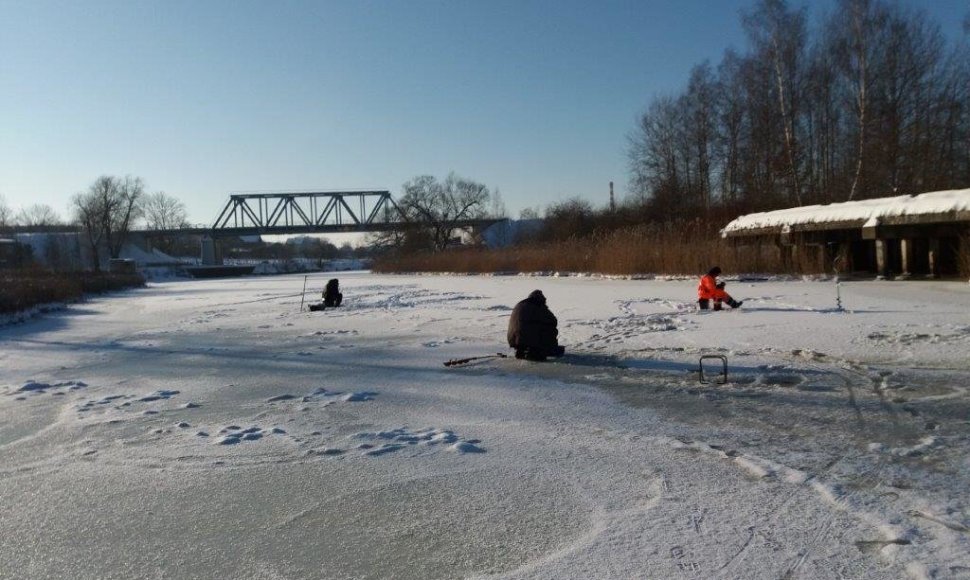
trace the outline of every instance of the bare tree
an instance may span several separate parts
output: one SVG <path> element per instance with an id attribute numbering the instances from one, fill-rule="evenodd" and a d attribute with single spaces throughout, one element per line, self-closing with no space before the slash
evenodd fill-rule
<path id="1" fill-rule="evenodd" d="M 544 225 L 540 236 L 546 239 L 561 240 L 573 237 L 581 238 L 592 234 L 595 228 L 595 213 L 592 205 L 586 200 L 578 197 L 574 197 L 551 205 L 546 209 Z"/>
<path id="2" fill-rule="evenodd" d="M 496 187 L 495 191 L 491 192 L 491 201 L 490 208 L 488 212 L 489 217 L 498 218 L 508 218 L 508 211 L 499 190 Z"/>
<path id="3" fill-rule="evenodd" d="M 442 251 L 447 245 L 458 222 L 465 220 L 485 217 L 490 196 L 489 189 L 484 185 L 452 173 L 443 181 L 439 182 L 435 177 L 428 175 L 419 176 L 404 184 L 404 194 L 397 203 L 405 217 L 417 227 L 419 231 L 413 231 L 411 235 L 426 236 L 432 249 Z"/>
<path id="4" fill-rule="evenodd" d="M 33 204 L 20 210 L 15 220 L 18 225 L 33 227 L 37 227 L 57 225 L 61 223 L 60 218 L 55 210 L 48 205 L 44 204 Z"/>
<path id="5" fill-rule="evenodd" d="M 144 196 L 144 184 L 141 178 L 127 176 L 123 179 L 115 178 L 116 187 L 112 200 L 112 211 L 105 215 L 106 232 L 105 236 L 112 258 L 118 258 L 129 233 L 132 225 L 141 215 L 141 203 Z"/>
<path id="6" fill-rule="evenodd" d="M 113 178 L 102 176 L 95 181 L 89 188 L 87 192 L 74 194 L 72 201 L 74 219 L 81 227 L 89 247 L 95 272 L 101 272 L 100 259 L 102 242 L 105 233 L 103 215 L 106 211 L 107 200 L 110 198 L 113 187 Z"/>
<path id="7" fill-rule="evenodd" d="M 871 96 L 870 88 L 873 78 L 872 64 L 877 58 L 876 53 L 879 49 L 879 35 L 883 30 L 886 20 L 885 7 L 877 0 L 840 0 L 835 19 L 835 28 L 842 32 L 836 47 L 840 60 L 842 72 L 850 86 L 856 124 L 857 143 L 855 169 L 848 197 L 851 201 L 864 185 L 860 185 L 862 180 L 868 142 L 868 133 Z"/>
<path id="8" fill-rule="evenodd" d="M 688 160 L 688 169 L 686 173 L 689 185 L 687 193 L 700 209 L 705 212 L 709 210 L 712 200 L 712 189 L 713 157 L 716 140 L 718 114 L 717 109 L 717 84 L 709 63 L 706 62 L 692 69 L 685 96 L 683 132 L 685 156 Z"/>
<path id="9" fill-rule="evenodd" d="M 143 201 L 143 212 L 145 221 L 149 229 L 158 230 L 171 230 L 187 226 L 187 212 L 185 204 L 175 197 L 160 191 L 146 196 Z M 158 248 L 166 252 L 177 251 L 178 236 L 165 236 L 157 237 L 155 241 Z"/>
<path id="10" fill-rule="evenodd" d="M 13 210 L 7 203 L 5 198 L 0 194 L 0 228 L 5 228 L 13 224 Z"/>
<path id="11" fill-rule="evenodd" d="M 949 47 L 940 27 L 921 10 L 888 0 L 838 0 L 836 8 L 816 30 L 809 30 L 804 8 L 790 8 L 786 0 L 759 0 L 753 11 L 742 16 L 749 46 L 745 52 L 727 51 L 712 75 L 705 64 L 693 68 L 682 93 L 654 98 L 629 137 L 630 189 L 637 214 L 647 219 L 693 217 L 713 209 L 719 212 L 761 211 L 798 204 L 828 202 L 963 187 L 970 184 L 970 39 L 966 34 Z"/>
<path id="12" fill-rule="evenodd" d="M 741 75 L 743 60 L 732 50 L 727 50 L 718 69 L 718 101 L 717 108 L 718 116 L 715 137 L 714 166 L 718 168 L 719 176 L 719 192 L 722 202 L 735 206 L 739 204 L 743 188 L 743 152 L 746 134 L 747 119 Z"/>
<path id="13" fill-rule="evenodd" d="M 174 229 L 186 226 L 188 214 L 184 203 L 177 198 L 160 191 L 145 196 L 143 204 L 143 214 L 148 227 L 152 229 Z"/>
<path id="14" fill-rule="evenodd" d="M 806 82 L 805 115 L 806 128 L 805 147 L 807 157 L 806 168 L 807 200 L 811 203 L 836 201 L 835 193 L 844 187 L 840 180 L 842 176 L 842 148 L 840 144 L 843 140 L 844 114 L 841 104 L 839 81 L 833 53 L 829 48 L 832 43 L 828 39 L 831 32 L 826 31 L 818 42 L 811 48 Z"/>
<path id="15" fill-rule="evenodd" d="M 755 60 L 770 69 L 773 91 L 778 107 L 777 113 L 781 123 L 791 198 L 798 205 L 803 204 L 800 179 L 800 153 L 798 144 L 799 106 L 798 97 L 802 92 L 804 58 L 806 38 L 805 9 L 791 10 L 784 0 L 762 0 L 753 12 L 745 14 L 742 20 L 755 54 Z"/>
<path id="16" fill-rule="evenodd" d="M 76 194 L 72 200 L 75 220 L 82 226 L 92 253 L 95 270 L 100 271 L 100 253 L 102 245 L 113 259 L 118 257 L 130 231 L 132 223 L 141 216 L 141 203 L 144 193 L 144 185 L 142 179 L 129 176 L 122 178 L 111 176 L 100 176 L 89 188 L 87 192 Z"/>
<path id="17" fill-rule="evenodd" d="M 641 115 L 635 132 L 629 136 L 629 159 L 632 176 L 630 188 L 637 201 L 641 203 L 652 201 L 667 215 L 675 213 L 682 201 L 679 153 L 677 143 L 680 111 L 676 100 L 670 97 L 662 97 L 653 101 L 646 112 Z"/>

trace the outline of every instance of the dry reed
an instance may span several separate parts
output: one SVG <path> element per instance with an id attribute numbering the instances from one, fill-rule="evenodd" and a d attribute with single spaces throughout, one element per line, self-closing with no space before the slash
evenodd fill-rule
<path id="1" fill-rule="evenodd" d="M 39 270 L 25 269 L 0 271 L 0 313 L 12 313 L 19 312 L 38 305 L 53 303 L 74 301 L 80 298 L 86 293 L 100 293 L 145 285 L 145 279 L 138 274 L 52 273 Z"/>
<path id="2" fill-rule="evenodd" d="M 390 256 L 374 262 L 373 270 L 379 272 L 444 272 L 467 273 L 542 272 L 583 272 L 615 275 L 694 275 L 718 264 L 725 272 L 755 272 L 800 274 L 821 273 L 818 257 L 800 254 L 786 264 L 779 248 L 773 245 L 765 245 L 758 248 L 733 246 L 719 236 L 717 229 L 700 221 L 664 224 L 645 224 L 580 238 L 490 250 L 480 248 L 458 249 L 435 253 L 420 253 Z"/>

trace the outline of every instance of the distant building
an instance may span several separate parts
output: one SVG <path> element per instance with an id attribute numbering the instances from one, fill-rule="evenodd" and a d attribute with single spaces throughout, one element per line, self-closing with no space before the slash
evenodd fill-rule
<path id="1" fill-rule="evenodd" d="M 0 238 L 0 269 L 20 268 L 30 260 L 31 253 L 29 248 L 13 239 L 4 238 Z"/>
<path id="2" fill-rule="evenodd" d="M 538 219 L 503 220 L 491 225 L 482 232 L 481 239 L 485 246 L 491 249 L 507 247 L 525 241 L 538 235 L 544 227 L 544 220 Z"/>
<path id="3" fill-rule="evenodd" d="M 32 261 L 39 266 L 58 271 L 76 271 L 83 270 L 86 262 L 86 249 L 82 243 L 79 234 L 75 232 L 53 232 L 26 232 L 14 234 L 16 241 L 23 246 L 29 248 Z"/>
<path id="4" fill-rule="evenodd" d="M 924 276 L 928 277 L 955 276 L 961 274 L 961 258 L 970 254 L 970 190 L 964 189 L 801 207 L 739 216 L 722 229 L 722 236 L 737 246 L 749 246 L 759 251 L 764 244 L 777 245 L 787 263 L 807 260 L 826 272 L 868 273 L 886 277 Z"/>

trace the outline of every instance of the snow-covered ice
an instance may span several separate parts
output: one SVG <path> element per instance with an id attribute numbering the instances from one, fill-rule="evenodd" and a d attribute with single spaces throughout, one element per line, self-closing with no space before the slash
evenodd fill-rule
<path id="1" fill-rule="evenodd" d="M 0 578 L 831 578 L 970 577 L 970 358 L 970 288 L 958 282 L 842 283 L 842 311 L 836 305 L 834 283 L 823 281 L 732 282 L 731 294 L 745 301 L 741 311 L 697 312 L 693 280 L 614 280 L 591 277 L 384 276 L 357 273 L 340 275 L 345 307 L 316 312 L 299 312 L 303 276 L 167 282 L 108 298 L 98 298 L 0 329 Z M 503 353 L 508 310 L 535 288 L 542 288 L 559 320 L 566 358 L 546 365 L 496 357 L 446 369 L 444 360 Z M 727 384 L 699 383 L 699 357 L 725 355 L 730 363 Z M 311 288 L 320 288 L 332 274 L 311 275 Z"/>

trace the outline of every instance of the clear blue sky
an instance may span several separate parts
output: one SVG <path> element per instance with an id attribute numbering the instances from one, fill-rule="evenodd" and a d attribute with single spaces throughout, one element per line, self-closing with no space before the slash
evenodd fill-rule
<path id="1" fill-rule="evenodd" d="M 260 190 L 386 188 L 399 195 L 401 184 L 417 174 L 445 175 L 451 170 L 499 189 L 511 213 L 577 195 L 604 204 L 611 179 L 621 196 L 627 187 L 626 136 L 652 96 L 681 90 L 691 67 L 707 59 L 717 63 L 726 47 L 745 45 L 737 13 L 753 0 L 578 1 L 392 1 L 349 0 L 341 2 L 172 0 L 146 2 L 133 0 L 97 1 L 0 0 L 0 192 L 13 207 L 46 202 L 66 217 L 69 198 L 102 174 L 141 176 L 151 191 L 163 190 L 186 201 L 192 222 L 211 222 L 231 192 Z M 920 3 L 954 40 L 970 4 L 966 0 L 930 0 Z"/>

